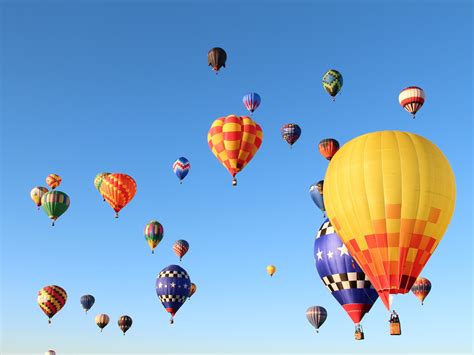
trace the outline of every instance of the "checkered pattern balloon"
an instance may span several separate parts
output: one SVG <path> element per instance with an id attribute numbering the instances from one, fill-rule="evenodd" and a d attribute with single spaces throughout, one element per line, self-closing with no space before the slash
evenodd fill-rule
<path id="1" fill-rule="evenodd" d="M 173 322 L 173 318 L 180 308 L 190 296 L 191 284 L 190 278 L 186 270 L 177 265 L 171 265 L 161 270 L 156 279 L 156 293 L 167 312 L 171 314 L 171 322 Z"/>
<path id="2" fill-rule="evenodd" d="M 343 85 L 343 79 L 342 75 L 338 71 L 334 69 L 329 69 L 325 74 L 322 79 L 322 83 L 324 88 L 327 92 L 328 94 L 334 98 L 341 89 Z"/>
<path id="3" fill-rule="evenodd" d="M 245 116 L 240 117 L 233 115 L 219 118 L 213 122 L 208 134 L 208 143 L 212 152 L 225 167 L 233 177 L 245 167 L 255 155 L 262 143 L 263 135 L 261 127 L 249 117 Z"/>
<path id="4" fill-rule="evenodd" d="M 118 173 L 113 173 L 103 177 L 100 188 L 100 192 L 105 199 L 114 210 L 116 213 L 116 219 L 120 210 L 124 207 L 132 200 L 135 195 L 137 186 L 135 180 L 130 176 L 126 174 Z"/>
<path id="5" fill-rule="evenodd" d="M 360 323 L 365 314 L 369 311 L 378 297 L 377 291 L 372 286 L 368 278 L 352 257 L 327 218 L 320 228 L 316 236 L 314 247 L 314 255 L 316 266 L 318 273 L 326 287 L 341 305 L 356 325 Z"/>
<path id="6" fill-rule="evenodd" d="M 62 288 L 58 286 L 54 285 L 50 285 L 42 288 L 38 293 L 37 302 L 41 309 L 49 318 L 48 322 L 51 323 L 51 318 L 58 312 L 62 309 L 65 304 L 67 300 L 67 295 L 66 291 Z"/>

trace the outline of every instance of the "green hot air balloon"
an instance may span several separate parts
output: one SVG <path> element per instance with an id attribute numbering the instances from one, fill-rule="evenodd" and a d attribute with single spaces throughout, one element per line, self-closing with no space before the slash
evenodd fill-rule
<path id="1" fill-rule="evenodd" d="M 144 231 L 145 238 L 151 249 L 153 254 L 156 246 L 160 243 L 163 238 L 164 232 L 163 226 L 157 221 L 153 220 L 147 224 Z"/>
<path id="2" fill-rule="evenodd" d="M 102 184 L 103 178 L 111 174 L 109 173 L 104 172 L 97 174 L 94 180 L 94 185 L 99 192 L 100 194 L 100 188 Z M 105 201 L 105 198 L 103 198 L 103 201 Z"/>
<path id="3" fill-rule="evenodd" d="M 53 227 L 55 222 L 68 208 L 70 204 L 70 199 L 68 195 L 63 192 L 55 190 L 53 190 L 44 194 L 41 200 L 43 210 L 47 213 L 48 217 L 53 220 L 52 225 Z"/>
<path id="4" fill-rule="evenodd" d="M 329 69 L 325 74 L 322 79 L 322 83 L 324 88 L 328 93 L 329 95 L 333 97 L 333 100 L 335 100 L 335 96 L 338 94 L 341 89 L 343 85 L 343 78 L 341 74 L 341 73 L 336 70 L 332 69 Z"/>

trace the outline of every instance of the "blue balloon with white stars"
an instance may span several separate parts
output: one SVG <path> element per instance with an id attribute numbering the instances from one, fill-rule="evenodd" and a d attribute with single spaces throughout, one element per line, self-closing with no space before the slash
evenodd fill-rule
<path id="1" fill-rule="evenodd" d="M 167 312 L 171 314 L 170 323 L 173 323 L 173 318 L 176 313 L 189 297 L 191 286 L 191 281 L 189 275 L 185 269 L 177 265 L 169 265 L 158 273 L 156 281 L 156 291 L 157 295 Z"/>
<path id="2" fill-rule="evenodd" d="M 378 297 L 378 293 L 373 287 L 370 281 L 357 263 L 353 258 L 327 218 L 320 228 L 316 236 L 314 247 L 314 254 L 317 271 L 325 286 L 342 306 L 348 314 L 355 324 L 359 324 L 364 316 L 371 308 Z"/>

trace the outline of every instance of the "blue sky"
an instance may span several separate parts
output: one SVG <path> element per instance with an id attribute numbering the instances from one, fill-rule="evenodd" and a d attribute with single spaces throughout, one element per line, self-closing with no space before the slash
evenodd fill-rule
<path id="1" fill-rule="evenodd" d="M 468 1 L 360 2 L 353 4 L 347 1 L 287 2 L 250 1 L 232 2 L 99 1 L 53 2 L 2 1 L 2 122 L 1 352 L 36 354 L 54 348 L 58 354 L 115 353 L 365 353 L 469 353 L 472 349 L 472 7 Z M 455 212 L 446 235 L 422 273 L 434 286 L 423 307 L 412 294 L 395 297 L 394 307 L 401 316 L 403 336 L 388 336 L 388 314 L 380 301 L 363 320 L 366 341 L 354 342 L 352 321 L 324 287 L 314 267 L 313 242 L 323 217 L 308 195 L 309 185 L 323 178 L 328 162 L 317 153 L 319 139 L 333 137 L 344 143 L 362 133 L 388 129 L 411 131 L 432 140 L 448 157 L 456 177 L 458 195 Z M 232 189 L 230 176 L 207 147 L 207 131 L 215 118 L 233 113 L 246 114 L 240 98 L 249 91 L 259 92 L 263 102 L 253 117 L 263 127 L 263 145 L 251 163 L 238 176 L 239 186 Z M 181 263 L 198 287 L 197 293 L 180 310 L 172 327 L 155 293 L 155 277 L 162 268 L 178 261 L 171 248 L 174 241 L 181 238 L 189 240 L 190 250 Z M 117 219 L 95 189 L 92 180 L 101 171 L 128 173 L 138 183 L 137 195 Z M 53 228 L 44 212 L 36 210 L 28 192 L 54 171 L 64 179 L 59 189 L 71 197 L 71 206 Z M 68 302 L 50 326 L 36 303 L 37 290 L 49 284 L 61 285 L 69 294 Z M 415 120 L 397 104 L 399 91 L 409 85 L 423 86 L 428 99 Z M 344 75 L 343 92 L 334 104 L 321 86 L 321 76 L 332 67 Z M 152 256 L 143 236 L 143 228 L 152 218 L 162 222 L 166 235 Z M 217 45 L 228 51 L 227 67 L 216 77 L 207 66 L 207 51 Z M 307 321 L 304 312 L 311 305 L 323 305 L 330 315 L 318 335 Z M 279 137 L 281 124 L 297 122 L 304 132 L 292 149 Z M 181 186 L 170 167 L 180 155 L 189 158 L 192 170 Z M 122 313 L 131 316 L 135 322 L 124 338 L 115 323 Z M 86 292 L 96 296 L 96 303 L 85 317 L 78 300 Z M 98 313 L 108 313 L 112 320 L 101 335 L 92 318 Z M 271 262 L 279 269 L 271 280 L 264 269 Z"/>

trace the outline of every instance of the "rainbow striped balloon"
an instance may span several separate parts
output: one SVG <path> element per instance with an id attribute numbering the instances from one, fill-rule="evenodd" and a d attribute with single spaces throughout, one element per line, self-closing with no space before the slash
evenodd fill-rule
<path id="1" fill-rule="evenodd" d="M 162 225 L 157 221 L 156 220 L 152 220 L 145 226 L 144 235 L 145 233 L 145 238 L 147 242 L 152 250 L 152 253 L 154 253 L 154 250 L 159 243 L 160 243 L 163 238 L 164 234 L 164 230 Z"/>

